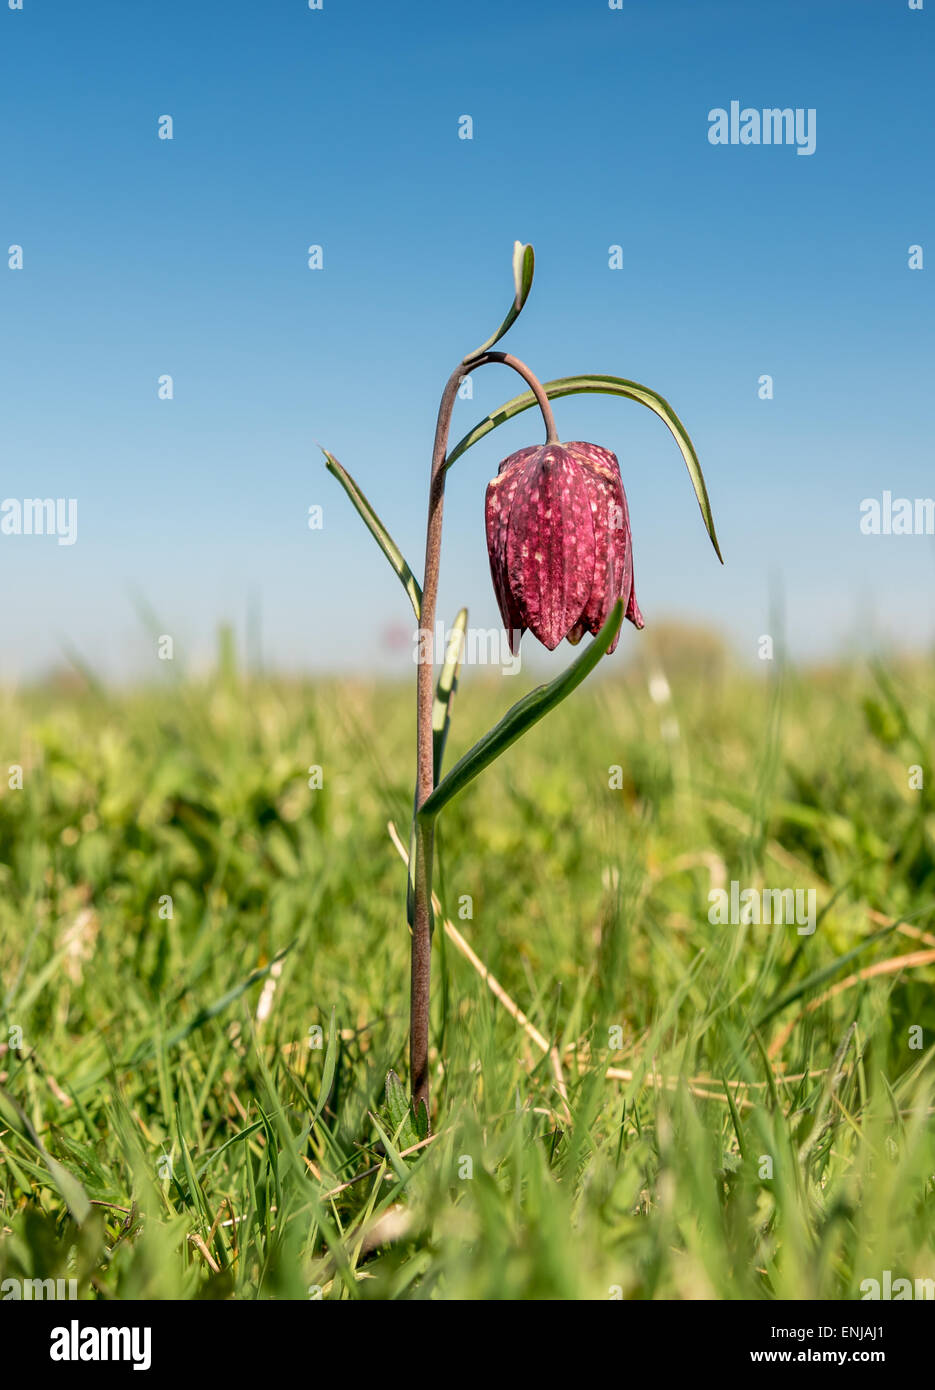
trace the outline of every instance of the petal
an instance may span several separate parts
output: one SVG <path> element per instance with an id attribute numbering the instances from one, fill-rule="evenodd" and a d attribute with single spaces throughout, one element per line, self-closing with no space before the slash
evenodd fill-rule
<path id="1" fill-rule="evenodd" d="M 485 517 L 488 553 L 493 584 L 503 625 L 508 635 L 511 653 L 516 654 L 525 625 L 510 588 L 506 560 L 506 539 L 511 506 L 520 478 L 519 471 L 504 472 L 501 464 L 501 473 L 488 484 L 485 502 Z"/>
<path id="2" fill-rule="evenodd" d="M 540 452 L 542 446 L 527 446 L 504 459 L 498 467 L 498 476 L 511 469 L 517 469 Z"/>
<path id="3" fill-rule="evenodd" d="M 499 466 L 497 477 L 488 484 L 485 507 L 488 553 L 495 593 L 503 624 L 508 636 L 511 654 L 515 656 L 526 627 L 510 587 L 506 556 L 506 540 L 510 511 L 517 486 L 524 480 L 523 465 L 539 451 L 540 446 L 528 446 L 503 459 Z"/>
<path id="4" fill-rule="evenodd" d="M 580 462 L 592 513 L 595 536 L 595 563 L 592 587 L 582 618 L 583 625 L 593 634 L 599 632 L 618 598 L 623 598 L 627 617 L 631 616 L 633 578 L 632 547 L 627 503 L 616 455 L 600 446 L 578 441 L 566 446 Z M 608 655 L 615 649 L 619 638 L 619 632 L 608 649 Z"/>
<path id="5" fill-rule="evenodd" d="M 625 615 L 638 629 L 644 628 L 645 622 L 636 600 L 635 591 L 635 587 L 631 587 L 630 596 Z"/>
<path id="6" fill-rule="evenodd" d="M 605 473 L 608 478 L 613 477 L 620 478 L 619 462 L 615 454 L 611 451 L 595 444 L 582 441 L 568 442 L 564 447 L 592 468 Z"/>
<path id="7" fill-rule="evenodd" d="M 572 455 L 560 445 L 544 445 L 519 465 L 520 480 L 513 494 L 506 539 L 506 564 L 509 586 L 524 623 L 550 651 L 556 647 L 581 616 L 590 592 L 594 569 L 594 529 L 587 490 L 580 467 Z"/>

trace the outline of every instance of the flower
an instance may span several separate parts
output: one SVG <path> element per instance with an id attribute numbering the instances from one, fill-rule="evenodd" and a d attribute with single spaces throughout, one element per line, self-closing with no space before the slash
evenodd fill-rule
<path id="1" fill-rule="evenodd" d="M 487 489 L 485 513 L 488 551 L 495 593 L 514 656 L 527 627 L 551 651 L 565 638 L 575 645 L 586 631 L 597 634 L 618 598 L 624 600 L 626 617 L 638 628 L 645 626 L 633 590 L 632 546 L 628 510 L 617 458 L 611 451 L 587 442 L 527 447 L 505 458 Z M 608 649 L 614 651 L 620 633 Z"/>

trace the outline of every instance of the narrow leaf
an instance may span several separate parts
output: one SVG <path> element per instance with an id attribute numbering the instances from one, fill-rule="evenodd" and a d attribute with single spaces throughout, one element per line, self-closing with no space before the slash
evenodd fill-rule
<path id="1" fill-rule="evenodd" d="M 335 457 L 322 448 L 328 470 L 338 479 L 361 517 L 375 539 L 409 595 L 417 620 L 420 620 L 422 595 L 421 588 L 410 567 L 384 525 L 365 496 L 351 477 Z"/>
<path id="2" fill-rule="evenodd" d="M 433 786 L 437 785 L 440 777 L 450 724 L 453 698 L 457 688 L 468 616 L 467 608 L 461 608 L 450 631 L 442 670 L 437 684 L 432 716 L 433 742 Z M 414 923 L 415 875 L 415 818 L 413 818 L 410 836 L 408 880 L 407 885 L 407 918 L 410 929 Z"/>
<path id="3" fill-rule="evenodd" d="M 894 931 L 898 923 L 894 923 L 866 937 L 855 946 L 826 965 L 813 972 L 769 1005 L 757 1020 L 755 1026 L 759 1028 L 776 1014 L 807 993 L 818 988 L 834 977 L 843 967 L 869 948 Z"/>
<path id="4" fill-rule="evenodd" d="M 746 1160 L 746 1150 L 740 1118 L 731 1089 L 728 1084 L 726 1079 L 722 1077 L 722 1082 L 727 1100 L 733 1127 L 738 1143 L 741 1160 Z"/>
<path id="5" fill-rule="evenodd" d="M 226 1140 L 208 1156 L 198 1169 L 196 1173 L 197 1178 L 201 1178 L 220 1155 L 235 1143 L 244 1142 L 254 1133 L 263 1126 L 263 1121 L 255 1121 L 233 1135 Z"/>
<path id="6" fill-rule="evenodd" d="M 212 1004 L 198 1009 L 191 1018 L 162 1040 L 158 1045 L 152 1042 L 145 1043 L 121 1066 L 131 1068 L 141 1065 L 156 1055 L 158 1051 L 169 1051 L 207 1023 L 222 1013 L 256 983 L 268 976 L 275 965 L 285 957 L 292 948 L 294 941 L 279 951 L 265 966 L 256 969 Z"/>
<path id="7" fill-rule="evenodd" d="M 534 254 L 533 247 L 517 241 L 514 243 L 513 258 L 514 299 L 506 316 L 496 333 L 477 349 L 463 359 L 463 364 L 467 367 L 496 344 L 506 333 L 518 317 L 524 306 L 531 288 L 534 270 Z"/>
<path id="8" fill-rule="evenodd" d="M 719 559 L 723 561 L 715 530 L 713 516 L 700 463 L 687 431 L 669 404 L 655 392 L 635 382 L 612 376 L 593 374 L 556 379 L 544 384 L 545 393 L 551 399 L 576 394 L 602 394 L 622 396 L 644 405 L 662 419 L 675 438 L 687 467 L 708 533 Z M 486 417 L 458 442 L 446 460 L 446 469 L 471 447 L 495 428 L 535 405 L 536 401 L 532 391 L 527 391 L 509 401 Z"/>
<path id="9" fill-rule="evenodd" d="M 445 747 L 449 731 L 453 698 L 457 689 L 468 617 L 467 608 L 461 608 L 450 630 L 443 666 L 437 684 L 432 716 L 433 744 L 434 784 L 439 782 Z"/>
<path id="10" fill-rule="evenodd" d="M 376 1116 L 370 1111 L 370 1118 L 383 1145 L 387 1159 L 401 1183 L 407 1184 L 409 1179 L 409 1171 L 399 1152 L 398 1148 L 380 1124 Z"/>
<path id="11" fill-rule="evenodd" d="M 600 631 L 586 649 L 565 671 L 549 684 L 536 688 L 511 708 L 499 723 L 465 754 L 423 803 L 418 814 L 424 818 L 434 818 L 449 801 L 529 729 L 568 696 L 584 680 L 607 650 L 620 628 L 623 618 L 623 602 L 618 599 Z"/>
<path id="12" fill-rule="evenodd" d="M 332 1007 L 328 1044 L 324 1058 L 321 1087 L 311 1124 L 312 1128 L 324 1109 L 330 1096 L 333 1085 L 337 1060 L 338 1032 L 336 1028 L 336 1006 Z"/>
<path id="13" fill-rule="evenodd" d="M 82 1224 L 91 1211 L 91 1203 L 83 1184 L 47 1151 L 31 1120 L 15 1098 L 0 1087 L 0 1097 L 11 1110 L 25 1131 L 30 1143 L 40 1155 L 52 1180 L 77 1224 Z"/>

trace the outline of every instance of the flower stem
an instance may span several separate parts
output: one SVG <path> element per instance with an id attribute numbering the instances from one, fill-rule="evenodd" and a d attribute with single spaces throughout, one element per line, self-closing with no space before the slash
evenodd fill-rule
<path id="1" fill-rule="evenodd" d="M 438 412 L 430 478 L 425 562 L 420 619 L 420 659 L 417 672 L 417 753 L 416 812 L 434 788 L 432 713 L 434 698 L 434 633 L 440 565 L 445 477 L 445 462 L 453 410 L 458 388 L 468 371 L 460 362 L 445 385 Z M 410 1032 L 410 1084 L 414 1109 L 425 1106 L 426 1120 L 430 1120 L 428 1060 L 430 1004 L 434 822 L 421 823 L 417 817 L 413 842 L 415 859 L 411 959 Z M 559 442 L 550 402 L 540 382 L 523 363 L 508 353 L 488 352 L 469 364 L 469 372 L 482 365 L 497 364 L 508 366 L 522 376 L 535 394 L 546 427 L 547 443 Z"/>
<path id="2" fill-rule="evenodd" d="M 524 363 L 509 353 L 489 352 L 475 365 L 485 365 L 491 363 L 497 363 L 508 366 L 519 374 L 530 387 L 539 406 L 547 432 L 546 444 L 555 444 L 559 442 L 551 404 L 543 386 L 538 379 Z"/>

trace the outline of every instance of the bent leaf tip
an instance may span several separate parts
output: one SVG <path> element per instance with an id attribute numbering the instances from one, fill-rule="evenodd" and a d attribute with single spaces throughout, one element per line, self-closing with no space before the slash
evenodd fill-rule
<path id="1" fill-rule="evenodd" d="M 504 319 L 497 331 L 478 348 L 465 356 L 462 360 L 462 365 L 467 367 L 492 348 L 506 333 L 518 317 L 528 298 L 532 283 L 534 270 L 534 251 L 531 244 L 525 244 L 517 240 L 513 246 L 512 265 L 514 284 L 514 298 Z"/>
<path id="2" fill-rule="evenodd" d="M 514 306 L 517 313 L 521 311 L 530 292 L 534 271 L 534 250 L 532 244 L 524 244 L 517 239 L 514 243 L 513 258 L 513 270 L 515 289 L 515 295 Z"/>

